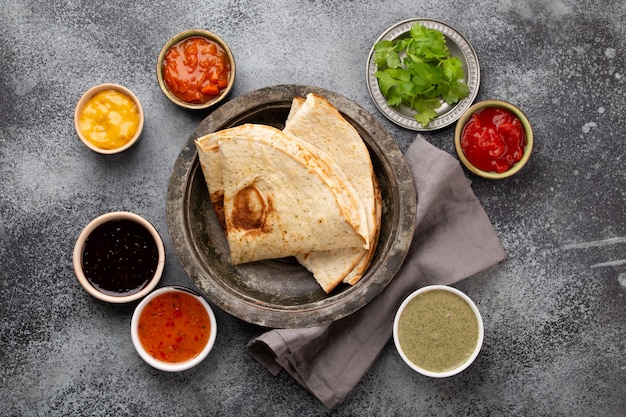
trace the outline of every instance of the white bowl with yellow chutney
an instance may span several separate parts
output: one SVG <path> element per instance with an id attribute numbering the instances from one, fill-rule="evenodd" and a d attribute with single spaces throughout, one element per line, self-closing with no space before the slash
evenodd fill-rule
<path id="1" fill-rule="evenodd" d="M 133 146 L 138 140 L 142 132 L 144 121 L 144 115 L 142 107 L 137 97 L 129 90 L 121 85 L 108 83 L 94 86 L 82 95 L 75 109 L 74 122 L 76 131 L 83 144 L 95 152 L 103 154 L 113 154 L 121 152 Z"/>
<path id="2" fill-rule="evenodd" d="M 396 314 L 393 326 L 393 337 L 397 351 L 408 366 L 419 373 L 431 377 L 448 377 L 459 373 L 471 365 L 480 352 L 484 337 L 484 329 L 481 315 L 477 307 L 469 297 L 455 288 L 443 285 L 431 285 L 415 291 L 404 300 Z"/>

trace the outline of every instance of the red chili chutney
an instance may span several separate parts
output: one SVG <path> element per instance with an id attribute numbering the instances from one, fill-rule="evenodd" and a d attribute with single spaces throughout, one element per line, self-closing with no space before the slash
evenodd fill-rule
<path id="1" fill-rule="evenodd" d="M 227 54 L 221 46 L 214 42 L 202 37 L 193 36 L 185 39 L 177 43 L 168 50 L 164 57 L 162 72 L 165 83 L 170 92 L 183 101 L 195 104 L 202 104 L 216 97 L 228 86 L 230 70 L 230 62 Z"/>
<path id="2" fill-rule="evenodd" d="M 466 157 L 473 165 L 484 171 L 500 173 L 507 171 L 522 158 L 524 147 L 526 143 L 525 135 L 520 119 L 507 109 L 493 107 L 479 110 L 472 115 L 464 127 L 461 139 L 461 146 Z"/>
<path id="3" fill-rule="evenodd" d="M 140 342 L 147 352 L 155 358 L 164 362 L 177 363 L 186 361 L 195 357 L 201 352 L 208 342 L 211 327 L 209 315 L 199 300 L 190 294 L 179 292 L 166 292 L 154 298 L 146 305 L 139 318 L 138 325 L 138 334 Z"/>

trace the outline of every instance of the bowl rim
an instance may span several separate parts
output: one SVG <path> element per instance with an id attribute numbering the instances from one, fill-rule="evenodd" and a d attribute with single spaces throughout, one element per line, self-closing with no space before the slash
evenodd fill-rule
<path id="1" fill-rule="evenodd" d="M 126 303 L 140 299 L 150 293 L 157 285 L 161 279 L 165 264 L 165 249 L 161 236 L 153 225 L 141 216 L 131 212 L 121 211 L 115 211 L 102 214 L 91 221 L 83 228 L 78 237 L 74 247 L 72 261 L 75 274 L 78 281 L 87 292 L 94 297 L 100 300 L 116 304 Z M 109 221 L 120 219 L 132 220 L 141 225 L 149 231 L 157 246 L 158 254 L 158 259 L 157 268 L 153 277 L 144 288 L 137 292 L 126 296 L 115 296 L 103 293 L 93 286 L 86 277 L 82 268 L 82 253 L 86 239 L 97 227 Z"/>
<path id="2" fill-rule="evenodd" d="M 97 153 L 104 154 L 116 154 L 125 151 L 137 143 L 142 134 L 145 118 L 144 112 L 141 103 L 135 94 L 127 88 L 119 84 L 113 83 L 104 83 L 93 86 L 82 95 L 77 103 L 74 113 L 74 125 L 76 133 L 83 144 L 88 148 Z M 80 126 L 80 114 L 88 100 L 98 93 L 107 90 L 114 90 L 124 94 L 131 98 L 137 107 L 139 118 L 139 124 L 136 133 L 127 143 L 120 147 L 112 149 L 106 149 L 98 147 L 89 141 L 84 135 Z"/>
<path id="3" fill-rule="evenodd" d="M 208 30 L 195 28 L 196 29 L 188 29 L 180 32 L 171 37 L 163 46 L 157 58 L 156 69 L 157 80 L 161 90 L 166 97 L 175 104 L 183 108 L 193 110 L 201 110 L 209 108 L 223 101 L 229 94 L 233 87 L 236 74 L 236 65 L 234 57 L 230 48 L 226 42 L 217 34 Z M 230 61 L 231 66 L 228 85 L 217 97 L 205 103 L 200 104 L 188 103 L 181 100 L 170 92 L 163 78 L 162 71 L 162 63 L 167 52 L 172 46 L 185 39 L 194 36 L 203 37 L 219 44 L 225 51 Z"/>
<path id="4" fill-rule="evenodd" d="M 209 303 L 198 293 L 188 288 L 180 286 L 173 285 L 159 288 L 148 295 L 138 304 L 133 313 L 131 320 L 131 338 L 135 349 L 141 358 L 149 365 L 158 370 L 169 372 L 180 372 L 192 368 L 204 360 L 208 355 L 212 349 L 215 343 L 217 335 L 217 322 L 216 317 Z M 160 361 L 149 354 L 142 345 L 138 333 L 138 322 L 141 314 L 148 303 L 160 295 L 172 292 L 179 292 L 186 293 L 193 296 L 200 301 L 209 316 L 211 327 L 208 341 L 202 351 L 196 356 L 186 361 L 177 363 L 172 363 Z"/>
<path id="5" fill-rule="evenodd" d="M 397 311 L 394 318 L 393 327 L 393 339 L 396 350 L 407 365 L 415 371 L 423 375 L 436 378 L 443 378 L 452 376 L 457 374 L 468 368 L 474 361 L 482 348 L 484 337 L 484 325 L 481 314 L 472 299 L 463 292 L 453 287 L 446 285 L 428 285 L 413 292 L 404 299 Z M 435 372 L 424 369 L 411 362 L 404 353 L 401 347 L 398 336 L 398 324 L 402 313 L 410 301 L 419 295 L 428 292 L 435 290 L 443 290 L 454 294 L 458 296 L 468 303 L 477 318 L 479 334 L 477 343 L 471 356 L 465 362 L 455 369 L 443 372 Z"/>
<path id="6" fill-rule="evenodd" d="M 510 177 L 520 171 L 526 164 L 531 156 L 534 144 L 534 135 L 531 123 L 523 111 L 515 105 L 507 101 L 495 99 L 491 99 L 478 102 L 469 107 L 457 122 L 454 135 L 454 143 L 456 152 L 459 158 L 465 167 L 473 173 L 481 177 L 489 179 L 502 179 Z M 526 136 L 526 143 L 521 160 L 516 163 L 508 170 L 502 173 L 498 173 L 481 170 L 475 166 L 467 159 L 461 146 L 461 138 L 464 127 L 471 116 L 476 112 L 485 108 L 494 108 L 503 108 L 511 112 L 520 119 Z"/>

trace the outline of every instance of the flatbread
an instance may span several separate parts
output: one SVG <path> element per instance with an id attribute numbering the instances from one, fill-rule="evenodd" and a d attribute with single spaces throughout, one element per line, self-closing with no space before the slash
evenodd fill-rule
<path id="1" fill-rule="evenodd" d="M 205 136 L 196 140 L 195 144 L 198 151 L 199 162 L 206 182 L 210 197 L 212 203 L 219 222 L 224 229 L 226 228 L 224 213 L 224 189 L 222 177 L 221 158 L 218 141 Z"/>
<path id="2" fill-rule="evenodd" d="M 334 106 L 321 96 L 311 93 L 305 98 L 299 96 L 294 99 L 283 131 L 294 135 L 301 139 L 310 143 L 333 158 L 357 191 L 366 211 L 370 248 L 346 248 L 306 253 L 297 256 L 298 261 L 310 271 L 323 288 L 333 288 L 342 281 L 351 285 L 359 281 L 370 264 L 374 253 L 380 230 L 380 221 L 382 209 L 382 200 L 377 179 L 374 173 L 368 150 L 358 132 L 339 112 Z"/>
<path id="3" fill-rule="evenodd" d="M 331 248 L 338 249 L 349 247 L 369 248 L 368 222 L 362 202 L 354 188 L 334 161 L 322 151 L 292 135 L 269 126 L 254 124 L 247 124 L 207 135 L 195 141 L 199 154 L 202 170 L 214 205 L 223 200 L 223 221 L 233 264 L 237 264 L 266 259 L 278 258 Z"/>

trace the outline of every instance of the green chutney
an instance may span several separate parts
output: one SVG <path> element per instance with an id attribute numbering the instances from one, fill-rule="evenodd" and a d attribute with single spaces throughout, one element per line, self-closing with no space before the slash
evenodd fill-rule
<path id="1" fill-rule="evenodd" d="M 477 345 L 479 336 L 479 325 L 477 317 L 471 307 L 463 298 L 452 292 L 437 289 L 421 293 L 407 303 L 399 319 L 398 326 L 398 338 L 402 351 L 410 361 L 419 367 L 428 371 L 439 373 L 450 371 L 459 367 L 471 357 Z"/>

